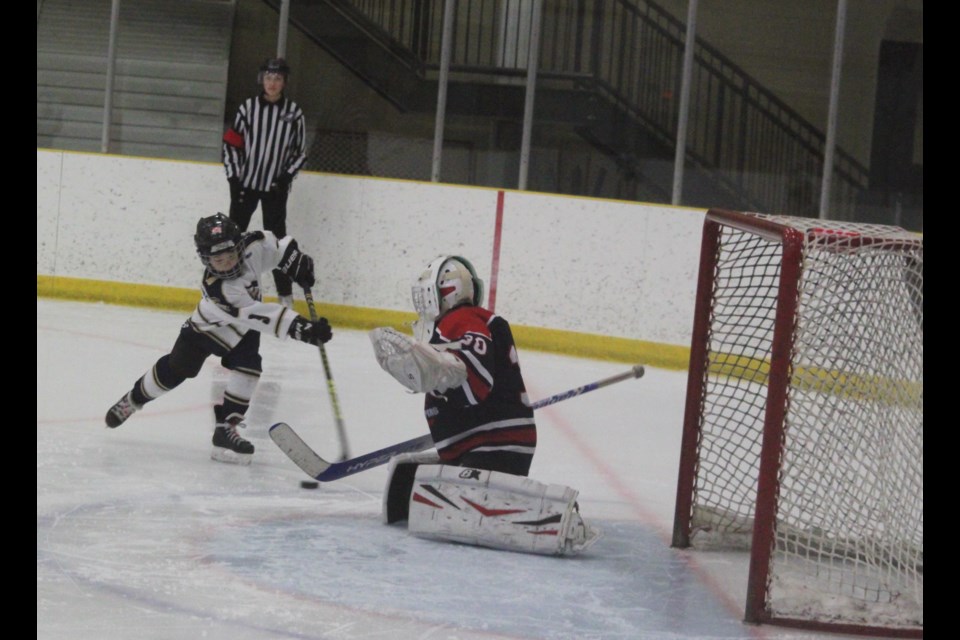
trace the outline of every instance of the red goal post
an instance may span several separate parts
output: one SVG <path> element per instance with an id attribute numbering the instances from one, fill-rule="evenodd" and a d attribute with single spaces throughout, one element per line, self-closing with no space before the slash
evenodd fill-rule
<path id="1" fill-rule="evenodd" d="M 896 227 L 716 210 L 709 211 L 704 222 L 672 546 L 703 548 L 750 548 L 745 621 L 851 633 L 922 638 L 923 616 L 923 237 Z"/>

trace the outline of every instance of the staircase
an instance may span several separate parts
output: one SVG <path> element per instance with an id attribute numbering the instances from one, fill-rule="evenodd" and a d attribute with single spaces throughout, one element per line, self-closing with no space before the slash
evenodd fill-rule
<path id="1" fill-rule="evenodd" d="M 231 36 L 235 6 L 234 0 L 122 0 L 120 6 L 108 152 L 127 155 L 207 161 L 219 160 Z M 37 147 L 85 151 L 102 151 L 110 29 L 111 0 L 38 0 L 37 39 Z"/>
<path id="2" fill-rule="evenodd" d="M 677 126 L 677 110 L 686 26 L 648 0 L 582 0 L 553 4 L 556 10 L 543 13 L 535 116 L 537 124 L 564 123 L 603 154 L 615 160 L 622 173 L 634 175 L 661 201 L 669 200 Z M 686 156 L 684 203 L 816 216 L 818 186 L 826 136 L 709 44 L 696 40 Z M 316 0 L 290 3 L 291 22 L 401 111 L 432 112 L 436 105 L 444 0 Z M 447 108 L 449 113 L 522 121 L 531 2 L 460 0 L 455 5 L 455 40 L 449 78 Z M 834 217 L 851 218 L 858 198 L 868 184 L 868 170 L 841 149 L 836 153 L 833 185 Z M 280 0 L 264 0 L 279 10 Z"/>

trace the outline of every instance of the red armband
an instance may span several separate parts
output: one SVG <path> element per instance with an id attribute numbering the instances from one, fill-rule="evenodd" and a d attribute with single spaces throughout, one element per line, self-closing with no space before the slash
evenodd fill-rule
<path id="1" fill-rule="evenodd" d="M 223 141 L 227 144 L 233 147 L 238 148 L 242 148 L 244 143 L 243 136 L 236 132 L 234 129 L 230 128 L 225 133 L 223 137 Z"/>

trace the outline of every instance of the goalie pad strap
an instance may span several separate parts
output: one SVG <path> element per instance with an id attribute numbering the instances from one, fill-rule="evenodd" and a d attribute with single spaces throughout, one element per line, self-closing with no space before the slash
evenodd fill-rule
<path id="1" fill-rule="evenodd" d="M 407 520 L 411 493 L 413 487 L 416 470 L 420 464 L 437 464 L 441 461 L 436 451 L 424 451 L 399 454 L 390 459 L 387 475 L 387 480 L 383 496 L 382 509 L 382 519 L 385 525 Z"/>
<path id="2" fill-rule="evenodd" d="M 508 550 L 549 555 L 574 554 L 584 549 L 597 539 L 599 532 L 587 526 L 580 517 L 576 502 L 578 492 L 570 487 L 553 484 L 545 484 L 529 478 L 492 471 L 445 465 L 420 465 L 416 472 L 411 494 L 408 521 L 409 531 L 418 536 Z"/>
<path id="3" fill-rule="evenodd" d="M 374 348 L 376 358 L 381 367 L 409 390 L 416 392 L 442 391 L 459 386 L 467 380 L 467 372 L 465 364 L 453 354 L 445 351 L 440 351 L 428 344 L 418 342 L 409 337 L 390 328 L 386 327 L 372 330 L 369 335 Z"/>

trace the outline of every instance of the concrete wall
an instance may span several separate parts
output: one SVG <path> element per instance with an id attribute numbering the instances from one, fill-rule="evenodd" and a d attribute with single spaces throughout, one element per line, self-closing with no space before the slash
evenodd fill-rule
<path id="1" fill-rule="evenodd" d="M 511 191 L 503 197 L 501 246 L 495 310 L 518 326 L 645 342 L 686 349 L 691 329 L 703 210 Z M 102 284 L 84 289 L 84 297 L 126 301 L 109 295 L 113 282 L 183 290 L 190 300 L 196 298 L 200 268 L 191 239 L 198 218 L 229 209 L 228 190 L 221 165 L 37 150 L 37 258 L 38 294 L 43 294 L 41 283 L 71 278 Z M 318 279 L 313 296 L 323 304 L 383 312 L 383 319 L 410 312 L 409 286 L 416 274 L 438 253 L 466 255 L 490 287 L 493 268 L 498 192 L 493 189 L 310 173 L 297 176 L 289 203 L 288 230 L 316 260 Z M 259 227 L 261 216 L 256 213 L 253 227 Z"/>

